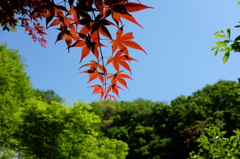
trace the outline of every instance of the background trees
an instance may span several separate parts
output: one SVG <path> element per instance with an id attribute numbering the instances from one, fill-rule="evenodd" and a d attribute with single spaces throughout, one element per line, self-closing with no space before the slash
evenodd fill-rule
<path id="1" fill-rule="evenodd" d="M 0 95 L 0 158 L 2 159 L 18 157 L 19 158 L 33 159 L 40 158 L 60 158 L 64 159 L 69 158 L 96 158 L 103 159 L 107 158 L 111 159 L 124 158 L 127 154 L 128 147 L 126 143 L 115 139 L 109 139 L 100 132 L 101 121 L 100 117 L 91 111 L 92 107 L 80 101 L 76 101 L 73 107 L 61 106 L 62 98 L 53 91 L 43 91 L 35 90 L 31 87 L 29 78 L 24 70 L 24 64 L 20 55 L 18 55 L 16 50 L 11 50 L 6 48 L 6 45 L 0 45 L 0 82 L 1 86 Z"/>
<path id="2" fill-rule="evenodd" d="M 50 104 L 33 99 L 32 100 L 27 101 L 26 105 L 21 112 L 21 116 L 23 121 L 19 124 L 18 129 L 15 134 L 19 141 L 18 148 L 20 155 L 25 157 L 44 158 L 97 158 L 125 158 L 128 148 L 126 143 L 112 139 L 111 140 L 105 137 L 100 135 L 99 131 L 100 125 L 100 117 L 90 112 L 91 106 L 85 104 L 80 101 L 76 101 L 73 107 L 63 106 L 57 102 L 53 102 Z"/>
<path id="3" fill-rule="evenodd" d="M 210 127 L 205 129 L 206 133 L 207 132 L 206 136 L 202 136 L 198 139 L 199 145 L 201 148 L 197 155 L 195 152 L 191 152 L 190 154 L 190 158 L 200 159 L 205 158 L 217 159 L 228 158 L 236 159 L 240 157 L 240 148 L 239 141 L 240 133 L 238 129 L 237 130 L 233 130 L 234 133 L 235 134 L 228 138 L 224 137 L 224 136 L 226 133 L 226 131 L 220 131 L 220 129 L 214 126 L 210 126 Z"/>
<path id="4" fill-rule="evenodd" d="M 187 97 L 181 96 L 173 100 L 169 104 L 161 102 L 154 102 L 142 99 L 138 99 L 132 102 L 121 102 L 108 100 L 99 102 L 94 102 L 89 106 L 80 101 L 76 102 L 72 108 L 61 105 L 62 98 L 52 91 L 34 91 L 30 84 L 29 79 L 24 71 L 24 65 L 19 56 L 12 56 L 11 50 L 9 53 L 2 54 L 2 60 L 5 64 L 0 66 L 9 73 L 1 72 L 2 91 L 1 106 L 2 123 L 1 128 L 1 158 L 11 158 L 15 156 L 26 158 L 79 158 L 80 155 L 83 158 L 162 158 L 170 159 L 176 156 L 181 159 L 186 159 L 191 151 L 196 151 L 191 155 L 195 155 L 203 156 L 202 151 L 198 146 L 197 141 L 202 141 L 201 138 L 197 140 L 201 135 L 208 135 L 204 129 L 210 124 L 213 124 L 226 132 L 224 137 L 229 139 L 228 147 L 234 146 L 231 139 L 236 137 L 232 130 L 239 126 L 239 83 L 232 81 L 220 81 L 213 85 L 208 85 Z M 224 147 L 225 140 L 220 140 L 221 145 Z M 26 91 L 17 90 L 15 86 Z M 211 145 L 212 143 L 205 142 L 204 144 Z M 204 151 L 204 155 L 210 152 Z M 6 51 L 10 51 L 4 46 Z M 18 55 L 16 51 L 13 55 Z"/>
<path id="5" fill-rule="evenodd" d="M 29 78 L 24 70 L 25 65 L 21 56 L 19 55 L 17 50 L 12 50 L 7 48 L 6 44 L 0 44 L 0 82 L 0 139 L 0 151 L 6 152 L 8 148 L 17 143 L 12 136 L 12 135 L 16 129 L 16 123 L 18 119 L 18 112 L 24 105 L 25 100 L 29 98 L 33 95 L 32 87 L 31 87 Z"/>
<path id="6" fill-rule="evenodd" d="M 63 99 L 57 94 L 52 90 L 43 91 L 43 90 L 36 89 L 35 91 L 34 89 L 34 96 L 39 98 L 41 100 L 45 102 L 50 104 L 52 102 L 50 101 L 55 101 L 59 103 L 62 103 L 63 101 Z"/>
<path id="7" fill-rule="evenodd" d="M 128 144 L 130 149 L 127 158 L 164 158 L 169 159 L 177 157 L 181 159 L 186 159 L 191 151 L 198 151 L 199 149 L 197 139 L 202 135 L 206 134 L 205 129 L 209 124 L 213 124 L 219 128 L 226 131 L 225 137 L 229 137 L 234 134 L 232 132 L 238 125 L 238 119 L 232 111 L 239 105 L 239 101 L 236 86 L 237 82 L 231 81 L 220 81 L 213 85 L 208 85 L 187 97 L 181 96 L 173 100 L 168 104 L 160 102 L 155 102 L 139 99 L 132 102 L 121 102 L 114 116 L 113 122 L 106 132 L 106 135 L 112 138 L 120 139 Z"/>

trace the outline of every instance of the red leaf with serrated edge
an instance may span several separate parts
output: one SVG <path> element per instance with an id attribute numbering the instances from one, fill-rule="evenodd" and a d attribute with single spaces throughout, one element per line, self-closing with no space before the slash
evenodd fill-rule
<path id="1" fill-rule="evenodd" d="M 71 14 L 72 15 L 76 25 L 76 29 L 77 27 L 79 23 L 78 24 L 79 18 L 79 16 L 75 8 L 73 7 L 69 10 L 69 14 Z"/>
<path id="2" fill-rule="evenodd" d="M 140 45 L 133 41 L 134 37 L 132 33 L 123 33 L 122 24 L 123 19 L 142 27 L 130 13 L 150 8 L 154 8 L 142 4 L 137 0 L 139 3 L 128 2 L 131 0 L 66 0 L 54 3 L 54 0 L 25 0 L 24 3 L 20 3 L 21 0 L 17 0 L 17 6 L 13 1 L 0 0 L 3 4 L 1 9 L 6 12 L 0 17 L 3 30 L 8 30 L 15 27 L 17 25 L 17 21 L 20 21 L 20 25 L 24 27 L 26 32 L 32 37 L 33 41 L 38 41 L 45 48 L 46 41 L 43 36 L 46 35 L 45 30 L 50 27 L 54 27 L 59 26 L 58 30 L 61 31 L 57 34 L 56 43 L 61 40 L 65 41 L 68 50 L 72 47 L 81 47 L 80 63 L 91 53 L 96 57 L 95 61 L 93 60 L 81 66 L 80 70 L 83 66 L 88 68 L 80 73 L 88 73 L 88 83 L 94 80 L 102 84 L 97 84 L 90 86 L 93 90 L 92 94 L 99 94 L 101 99 L 112 98 L 116 99 L 115 96 L 119 96 L 119 90 L 125 87 L 128 89 L 126 79 L 133 79 L 128 75 L 123 73 L 122 69 L 126 70 L 132 73 L 129 63 L 135 59 L 129 56 L 129 48 L 137 49 L 146 53 L 144 49 Z M 110 40 L 112 48 L 112 55 L 109 57 L 102 48 L 104 46 L 102 42 L 104 40 Z M 108 26 L 111 25 L 118 28 L 115 39 L 113 39 Z M 114 70 L 116 70 L 116 74 L 108 74 L 106 67 L 110 62 L 113 66 Z M 46 21 L 46 27 L 41 26 L 39 21 L 43 19 L 44 17 Z M 14 14 L 18 14 L 19 18 L 15 18 Z M 114 22 L 111 22 L 111 17 Z"/>
<path id="3" fill-rule="evenodd" d="M 105 93 L 105 91 L 103 87 L 99 85 L 93 85 L 88 87 L 93 87 L 94 89 L 92 93 L 93 94 L 100 94 L 100 99 L 102 99 L 104 97 Z"/>
<path id="4" fill-rule="evenodd" d="M 108 94 L 106 94 L 104 98 L 105 101 L 107 98 L 107 97 L 111 98 L 115 98 L 113 99 L 117 100 L 115 96 Z"/>
<path id="5" fill-rule="evenodd" d="M 137 3 L 129 2 L 125 4 L 127 11 L 128 12 L 134 12 L 139 11 L 144 9 L 148 9 L 149 8 L 153 9 L 155 8 L 144 5 L 140 3 Z"/>
<path id="6" fill-rule="evenodd" d="M 84 47 L 82 46 L 86 45 L 86 41 L 82 40 L 80 40 L 76 42 L 71 46 L 74 47 Z"/>
<path id="7" fill-rule="evenodd" d="M 143 28 L 135 19 L 131 14 L 123 14 L 119 13 L 119 16 L 135 24 L 136 24 L 142 28 Z"/>
<path id="8" fill-rule="evenodd" d="M 135 38 L 134 37 L 132 33 L 127 33 L 123 35 L 122 34 L 121 39 L 127 40 L 131 40 Z"/>
<path id="9" fill-rule="evenodd" d="M 109 93 L 111 91 L 117 95 L 119 98 L 119 91 L 117 90 L 122 89 L 123 90 L 121 87 L 115 84 L 110 86 L 107 88 L 107 93 Z"/>
<path id="10" fill-rule="evenodd" d="M 47 27 L 48 28 L 52 26 L 59 25 L 60 23 L 60 27 L 64 30 L 65 29 L 66 31 L 67 28 L 71 28 L 69 29 L 73 32 L 75 32 L 75 29 L 73 25 L 72 26 L 72 22 L 75 22 L 75 20 L 71 18 L 64 18 L 60 17 L 56 19 L 51 23 L 52 24 Z"/>
<path id="11" fill-rule="evenodd" d="M 55 44 L 59 41 L 63 39 L 65 39 L 65 41 L 68 47 L 70 47 L 72 43 L 72 38 L 70 32 L 67 30 L 63 30 L 63 31 L 59 33 L 57 38 L 55 42 Z M 61 30 L 60 28 L 59 30 Z"/>
<path id="12" fill-rule="evenodd" d="M 59 25 L 61 22 L 59 18 L 56 19 L 51 23 L 52 24 L 48 26 L 48 28 L 52 26 Z"/>
<path id="13" fill-rule="evenodd" d="M 121 28 L 117 31 L 116 36 L 116 40 L 113 40 L 109 43 L 112 43 L 112 54 L 119 48 L 121 51 L 122 49 L 125 55 L 128 55 L 127 47 L 126 46 L 136 49 L 140 50 L 146 53 L 146 51 L 139 45 L 135 42 L 134 42 L 130 40 L 134 38 L 132 34 L 133 33 L 127 33 L 123 35 L 122 36 L 123 32 L 123 28 Z M 126 53 L 127 51 L 127 54 Z"/>
<path id="14" fill-rule="evenodd" d="M 91 82 L 91 81 L 96 79 L 97 77 L 102 83 L 103 85 L 104 83 L 104 77 L 103 76 L 104 74 L 99 73 L 96 69 L 94 73 L 90 73 L 89 77 L 90 75 L 88 82 L 87 83 Z"/>
<path id="15" fill-rule="evenodd" d="M 64 14 L 63 14 L 62 10 L 58 9 L 59 8 L 54 7 L 54 10 L 56 14 L 60 17 L 64 18 Z"/>
<path id="16" fill-rule="evenodd" d="M 83 26 L 80 32 L 80 34 L 85 34 L 85 35 L 89 33 L 90 30 L 86 27 L 88 26 Z"/>
<path id="17" fill-rule="evenodd" d="M 134 49 L 137 49 L 143 51 L 146 55 L 147 53 L 146 52 L 140 45 L 133 41 L 123 41 L 123 44 Z"/>
<path id="18" fill-rule="evenodd" d="M 106 65 L 110 63 L 112 63 L 112 64 L 117 72 L 118 70 L 119 72 L 120 66 L 120 65 L 126 69 L 132 74 L 131 70 L 129 66 L 125 61 L 129 61 L 133 60 L 138 61 L 128 56 L 124 55 L 123 56 L 121 51 L 118 51 L 114 57 L 108 59 L 107 63 L 106 64 Z"/>
<path id="19" fill-rule="evenodd" d="M 89 37 L 85 37 L 86 40 L 80 40 L 74 43 L 71 47 L 75 47 L 74 46 L 78 47 L 82 47 L 80 62 L 82 62 L 83 59 L 87 56 L 88 56 L 91 51 L 93 52 L 97 59 L 98 59 L 99 52 L 98 51 L 99 44 L 95 42 L 91 42 L 91 38 L 90 40 Z"/>
<path id="20" fill-rule="evenodd" d="M 81 38 L 75 33 L 77 32 L 71 30 L 69 31 L 72 38 L 76 41 L 77 41 Z"/>
<path id="21" fill-rule="evenodd" d="M 82 49 L 81 57 L 80 61 L 81 63 L 83 59 L 88 55 L 89 55 L 90 51 L 90 49 L 86 46 L 85 45 Z"/>
<path id="22" fill-rule="evenodd" d="M 109 32 L 107 28 L 103 25 L 99 28 L 99 32 L 104 36 L 112 40 L 111 34 Z"/>
<path id="23" fill-rule="evenodd" d="M 53 18 L 55 14 L 53 10 L 54 9 L 49 9 L 51 10 L 47 10 L 45 15 L 46 19 L 46 25 L 48 25 L 48 24 Z"/>
<path id="24" fill-rule="evenodd" d="M 91 71 L 92 70 L 95 70 L 99 68 L 104 74 L 107 74 L 107 72 L 106 68 L 102 65 L 101 65 L 97 62 L 93 60 L 89 62 L 91 62 L 92 63 L 88 63 L 80 67 L 80 69 L 83 67 L 90 66 Z"/>
<path id="25" fill-rule="evenodd" d="M 111 84 L 113 85 L 117 84 L 118 81 L 120 83 L 128 89 L 126 81 L 125 82 L 124 78 L 133 79 L 131 77 L 125 74 L 122 74 L 122 71 L 118 71 L 115 75 L 112 75 L 108 76 L 108 79 L 111 79 Z"/>
<path id="26" fill-rule="evenodd" d="M 72 37 L 66 34 L 65 35 L 65 40 L 68 47 L 70 47 L 72 43 Z"/>
<path id="27" fill-rule="evenodd" d="M 112 17 L 115 21 L 118 21 L 122 23 L 121 19 L 120 18 L 120 17 L 125 19 L 141 27 L 142 28 L 143 28 L 135 19 L 132 15 L 127 13 L 128 14 L 123 14 L 115 12 L 113 12 Z"/>
<path id="28" fill-rule="evenodd" d="M 63 32 L 60 32 L 57 37 L 56 42 L 55 40 L 55 44 L 59 41 L 63 39 L 65 37 Z"/>

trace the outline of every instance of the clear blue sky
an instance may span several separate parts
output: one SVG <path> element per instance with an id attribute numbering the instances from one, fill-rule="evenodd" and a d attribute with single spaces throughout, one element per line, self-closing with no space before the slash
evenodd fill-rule
<path id="1" fill-rule="evenodd" d="M 119 101 L 131 101 L 138 98 L 148 99 L 154 101 L 165 101 L 169 102 L 173 99 L 181 95 L 187 96 L 208 84 L 215 84 L 219 79 L 228 80 L 235 80 L 239 77 L 240 54 L 232 53 L 227 63 L 223 65 L 222 61 L 223 53 L 219 53 L 217 57 L 214 57 L 210 47 L 215 45 L 215 41 L 220 40 L 212 36 L 217 31 L 231 26 L 233 37 L 240 33 L 240 29 L 233 28 L 240 20 L 240 7 L 234 4 L 238 1 L 214 0 L 203 0 L 199 1 L 193 0 L 187 0 L 173 1 L 167 0 L 163 1 L 157 0 L 140 0 L 144 4 L 155 8 L 133 13 L 138 22 L 145 28 L 143 29 L 136 25 L 124 21 L 126 32 L 133 32 L 136 41 L 147 51 L 148 55 L 136 50 L 131 50 L 130 54 L 140 62 L 131 62 L 134 81 L 128 80 L 128 86 L 130 90 L 121 91 Z M 25 62 L 28 66 L 26 70 L 31 79 L 32 85 L 36 88 L 44 90 L 52 89 L 62 97 L 67 99 L 68 104 L 71 105 L 72 101 L 82 99 L 87 101 L 88 103 L 99 100 L 99 95 L 91 95 L 92 89 L 87 87 L 92 83 L 86 84 L 88 79 L 87 75 L 78 73 L 80 55 L 80 48 L 73 48 L 70 53 L 67 52 L 65 42 L 61 41 L 54 45 L 57 33 L 52 27 L 47 31 L 48 35 L 46 38 L 48 41 L 47 48 L 42 48 L 38 43 L 34 43 L 30 37 L 24 33 L 23 29 L 19 28 L 17 32 L 12 33 L 6 32 L 0 34 L 0 42 L 8 43 L 8 48 L 14 49 L 18 49 L 20 54 L 27 60 Z M 86 59 L 85 62 L 90 59 Z"/>

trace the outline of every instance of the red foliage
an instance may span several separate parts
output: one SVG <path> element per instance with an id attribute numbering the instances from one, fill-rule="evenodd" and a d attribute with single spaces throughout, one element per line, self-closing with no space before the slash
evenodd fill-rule
<path id="1" fill-rule="evenodd" d="M 0 0 L 0 23 L 3 27 L 3 30 L 15 29 L 19 21 L 27 33 L 32 37 L 34 41 L 38 41 L 42 46 L 46 47 L 46 41 L 44 38 L 46 28 L 55 26 L 59 26 L 58 30 L 60 31 L 57 37 L 56 41 L 65 40 L 68 50 L 72 47 L 81 47 L 81 54 L 80 63 L 86 57 L 93 54 L 95 59 L 79 68 L 88 67 L 90 68 L 80 73 L 89 73 L 89 78 L 88 83 L 96 79 L 100 80 L 101 84 L 97 84 L 89 86 L 93 88 L 93 94 L 100 94 L 100 98 L 106 99 L 108 97 L 117 99 L 110 93 L 113 93 L 119 97 L 119 89 L 122 89 L 119 83 L 128 89 L 125 79 L 133 79 L 128 75 L 122 73 L 124 68 L 132 74 L 129 64 L 130 61 L 138 61 L 130 56 L 127 48 L 132 48 L 146 52 L 140 45 L 133 41 L 134 37 L 132 33 L 127 33 L 123 34 L 123 29 L 122 18 L 142 27 L 130 13 L 153 7 L 149 7 L 140 3 L 129 2 L 129 0 L 65 0 L 59 3 L 54 3 L 54 0 Z M 108 40 L 111 44 L 112 50 L 108 57 L 101 49 L 106 46 L 102 42 Z M 113 39 L 111 34 L 108 29 L 108 25 L 117 28 L 115 40 Z M 113 67 L 116 72 L 115 74 L 108 73 L 106 66 L 112 62 Z M 46 19 L 46 27 L 41 26 L 39 20 L 43 19 Z"/>

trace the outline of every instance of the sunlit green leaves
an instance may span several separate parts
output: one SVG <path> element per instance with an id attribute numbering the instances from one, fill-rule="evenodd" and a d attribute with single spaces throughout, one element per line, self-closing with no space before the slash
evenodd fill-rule
<path id="1" fill-rule="evenodd" d="M 30 82 L 29 78 L 24 70 L 25 68 L 22 57 L 19 55 L 17 50 L 8 49 L 5 44 L 0 44 L 0 158 L 4 155 L 6 159 L 13 154 L 12 150 L 12 146 L 18 143 L 12 136 L 16 129 L 16 124 L 19 119 L 19 114 L 18 116 L 19 111 L 24 105 L 24 101 L 32 95 L 32 87 L 30 86 Z"/>
<path id="2" fill-rule="evenodd" d="M 230 29 L 229 27 L 226 28 L 227 32 L 227 36 L 230 37 L 231 34 Z"/>
<path id="3" fill-rule="evenodd" d="M 215 51 L 214 50 L 214 55 L 215 57 L 218 53 L 219 52 L 225 52 L 224 56 L 222 60 L 223 63 L 226 63 L 229 58 L 230 54 L 231 51 L 235 51 L 234 48 L 237 48 L 236 45 L 237 42 L 235 40 L 234 42 L 230 39 L 231 33 L 231 31 L 229 27 L 227 27 L 226 30 L 226 36 L 223 30 L 221 30 L 215 33 L 214 36 L 214 37 L 221 38 L 227 38 L 223 41 L 216 41 L 216 46 L 211 47 L 213 51 L 214 49 Z"/>
<path id="4" fill-rule="evenodd" d="M 128 148 L 127 144 L 121 141 L 101 136 L 98 127 L 101 121 L 98 115 L 89 111 L 93 108 L 81 101 L 75 101 L 73 107 L 64 106 L 54 101 L 50 103 L 51 104 L 34 99 L 29 99 L 21 114 L 23 121 L 19 126 L 18 132 L 16 134 L 20 141 L 19 147 L 26 147 L 21 151 L 25 156 L 23 157 L 36 156 L 33 158 L 66 158 L 77 159 L 81 158 L 96 159 L 123 159 L 126 157 Z"/>
<path id="5" fill-rule="evenodd" d="M 202 136 L 198 139 L 199 145 L 201 148 L 197 155 L 195 152 L 191 152 L 190 155 L 190 159 L 203 159 L 207 158 L 216 159 L 226 159 L 228 158 L 235 159 L 239 158 L 240 152 L 239 150 L 240 146 L 240 133 L 238 129 L 233 131 L 236 134 L 229 137 L 231 138 L 227 138 L 223 136 L 226 134 L 226 131 L 220 131 L 220 129 L 214 126 L 210 126 L 210 127 L 204 130 L 208 133 L 208 137 L 204 135 L 205 136 Z"/>
<path id="6" fill-rule="evenodd" d="M 238 52 L 240 52 L 240 44 L 239 39 L 240 41 L 240 36 L 238 36 L 233 40 L 231 40 L 231 29 L 228 27 L 226 27 L 226 35 L 223 30 L 217 31 L 219 32 L 214 33 L 214 37 L 219 38 L 224 38 L 227 40 L 221 41 L 221 44 L 218 40 L 217 43 L 217 45 L 213 47 L 212 48 L 211 46 L 212 50 L 216 50 L 214 51 L 214 55 L 215 57 L 218 53 L 219 52 L 225 52 L 224 56 L 222 60 L 223 63 L 226 63 L 229 58 L 230 54 L 231 51 Z M 240 5 L 240 1 L 239 0 L 236 4 L 236 5 Z M 240 27 L 240 25 L 237 25 L 236 28 Z M 222 42 L 225 45 L 221 45 Z"/>
<path id="7" fill-rule="evenodd" d="M 223 59 L 223 63 L 226 63 L 230 55 L 230 51 L 227 51 L 224 56 Z"/>
<path id="8" fill-rule="evenodd" d="M 215 35 L 214 36 L 214 37 L 223 38 L 227 37 L 224 35 L 217 34 Z"/>

